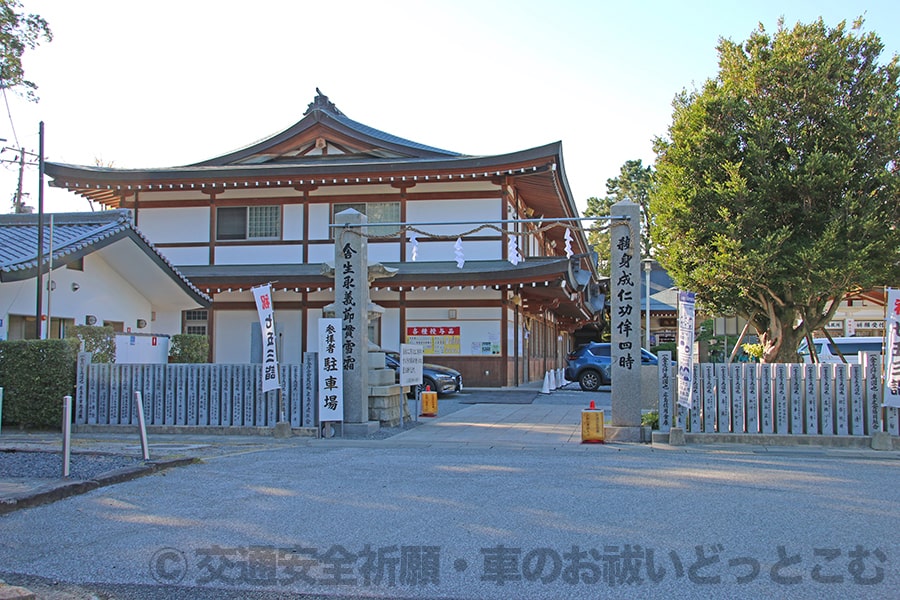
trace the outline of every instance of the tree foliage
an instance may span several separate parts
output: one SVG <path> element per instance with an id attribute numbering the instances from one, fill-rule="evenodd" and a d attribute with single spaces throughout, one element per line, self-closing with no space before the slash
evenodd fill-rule
<path id="1" fill-rule="evenodd" d="M 607 196 L 602 199 L 594 197 L 589 198 L 584 214 L 589 217 L 608 216 L 612 205 L 620 201 L 629 200 L 641 206 L 642 225 L 641 252 L 644 257 L 650 256 L 651 250 L 649 201 L 653 183 L 653 172 L 650 166 L 644 167 L 640 159 L 626 161 L 620 169 L 620 175 L 606 180 Z M 593 227 L 588 233 L 588 240 L 598 255 L 598 267 L 600 274 L 609 275 L 610 239 L 607 226 Z"/>
<path id="2" fill-rule="evenodd" d="M 844 22 L 830 29 L 820 20 L 786 29 L 782 21 L 772 36 L 760 25 L 743 44 L 719 40 L 719 74 L 698 91 L 677 96 L 667 139 L 656 139 L 657 188 L 651 198 L 658 257 L 680 288 L 693 290 L 706 308 L 721 314 L 737 314 L 749 320 L 760 336 L 766 362 L 793 362 L 800 339 L 829 321 L 846 292 L 897 282 L 900 259 L 900 184 L 900 96 L 898 92 L 898 57 L 879 65 L 883 45 L 874 33 L 863 33 L 860 19 L 848 30 Z"/>
<path id="3" fill-rule="evenodd" d="M 20 0 L 0 0 L 0 87 L 8 89 L 25 88 L 26 96 L 30 99 L 35 99 L 36 84 L 26 79 L 22 63 L 22 57 L 26 49 L 35 49 L 42 39 L 48 42 L 52 41 L 52 33 L 46 20 L 38 15 L 21 12 L 22 6 Z"/>
<path id="4" fill-rule="evenodd" d="M 111 326 L 100 326 L 78 325 L 67 330 L 67 337 L 77 338 L 81 351 L 92 353 L 91 363 L 114 363 L 116 354 L 116 341 L 115 332 Z"/>

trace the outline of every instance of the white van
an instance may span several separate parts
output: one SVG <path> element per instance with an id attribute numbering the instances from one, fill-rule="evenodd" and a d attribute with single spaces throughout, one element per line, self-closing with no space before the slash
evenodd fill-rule
<path id="1" fill-rule="evenodd" d="M 884 341 L 882 337 L 833 337 L 834 343 L 850 364 L 859 364 L 858 352 L 883 353 L 883 345 Z M 837 351 L 827 338 L 814 338 L 813 343 L 820 363 L 842 363 L 841 358 Z M 799 346 L 798 351 L 804 363 L 811 363 L 812 359 L 806 339 Z"/>

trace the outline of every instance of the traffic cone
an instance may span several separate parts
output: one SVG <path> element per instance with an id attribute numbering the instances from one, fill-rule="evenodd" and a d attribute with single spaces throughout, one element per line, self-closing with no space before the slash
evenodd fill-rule
<path id="1" fill-rule="evenodd" d="M 549 373 L 549 377 L 550 381 L 549 385 L 551 390 L 553 390 L 557 389 L 557 384 L 554 370 L 551 369 L 548 373 Z"/>
<path id="2" fill-rule="evenodd" d="M 551 394 L 550 385 L 550 375 L 548 371 L 545 375 L 541 392 L 543 394 Z"/>

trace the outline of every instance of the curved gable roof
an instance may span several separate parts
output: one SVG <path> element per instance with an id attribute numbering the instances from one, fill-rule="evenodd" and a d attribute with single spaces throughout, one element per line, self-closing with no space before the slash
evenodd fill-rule
<path id="1" fill-rule="evenodd" d="M 262 164 L 278 160 L 283 162 L 285 156 L 292 157 L 291 163 L 320 161 L 325 155 L 311 151 L 321 140 L 334 144 L 345 156 L 377 158 L 439 158 L 462 157 L 466 155 L 415 142 L 387 133 L 348 118 L 317 88 L 317 95 L 309 105 L 302 119 L 288 129 L 238 150 L 221 156 L 186 166 L 193 167 L 216 166 L 229 166 L 245 164 Z"/>

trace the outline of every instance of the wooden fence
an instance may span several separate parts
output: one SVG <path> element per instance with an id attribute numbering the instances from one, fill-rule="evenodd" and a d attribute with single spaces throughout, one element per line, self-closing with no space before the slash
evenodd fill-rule
<path id="1" fill-rule="evenodd" d="M 261 393 L 261 364 L 92 364 L 88 353 L 80 353 L 78 361 L 75 410 L 75 423 L 87 425 L 138 425 L 134 408 L 134 392 L 141 392 L 146 425 L 232 427 L 273 427 L 280 419 L 279 395 L 277 391 Z M 293 427 L 309 426 L 311 415 L 310 392 L 304 393 L 303 377 L 301 365 L 280 365 L 280 378 L 285 417 Z"/>
<path id="2" fill-rule="evenodd" d="M 689 410 L 677 404 L 677 364 L 673 363 L 669 352 L 660 352 L 659 357 L 659 413 L 660 431 L 667 432 L 676 425 L 691 433 L 768 434 L 822 436 L 870 436 L 879 431 L 886 431 L 894 436 L 900 435 L 900 411 L 895 408 L 882 408 L 881 356 L 876 354 L 862 354 L 860 364 L 764 364 L 746 363 L 693 365 L 692 392 L 692 406 Z"/>

